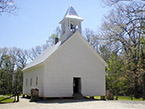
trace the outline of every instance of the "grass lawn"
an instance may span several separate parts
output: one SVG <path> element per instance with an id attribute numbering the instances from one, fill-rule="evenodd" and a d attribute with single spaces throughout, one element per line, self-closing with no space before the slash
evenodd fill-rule
<path id="1" fill-rule="evenodd" d="M 94 99 L 100 99 L 100 96 L 95 96 Z"/>
<path id="2" fill-rule="evenodd" d="M 127 96 L 118 96 L 118 100 L 131 100 L 131 97 Z M 133 97 L 133 101 L 143 101 L 142 98 L 137 98 Z"/>
<path id="3" fill-rule="evenodd" d="M 128 96 L 118 96 L 118 100 L 130 100 L 132 99 Z M 142 98 L 138 98 L 138 99 L 134 97 L 133 96 L 133 101 L 143 101 Z M 100 96 L 95 96 L 94 99 L 100 99 Z M 86 98 L 91 98 L 88 96 L 86 96 Z M 115 100 L 115 97 L 114 98 Z"/>
<path id="4" fill-rule="evenodd" d="M 13 102 L 13 99 L 11 98 L 7 99 L 3 101 L 1 101 L 3 99 L 7 97 L 0 97 L 0 104 L 1 103 L 8 103 Z"/>
<path id="5" fill-rule="evenodd" d="M 100 96 L 95 96 L 94 99 L 100 99 Z M 87 96 L 85 97 L 89 99 L 90 97 L 91 96 Z"/>

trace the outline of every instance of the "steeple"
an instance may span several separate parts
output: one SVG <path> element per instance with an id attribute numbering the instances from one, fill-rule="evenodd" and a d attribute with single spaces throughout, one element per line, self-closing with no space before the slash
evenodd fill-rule
<path id="1" fill-rule="evenodd" d="M 63 19 L 61 20 L 63 21 L 60 21 L 61 26 L 62 30 L 61 37 L 61 41 L 64 41 L 72 35 L 75 31 L 79 31 L 81 34 L 81 22 L 84 20 L 80 17 L 79 16 L 72 6 L 70 6 L 67 11 Z"/>
<path id="2" fill-rule="evenodd" d="M 83 20 L 82 18 L 78 16 L 78 15 L 72 6 L 70 6 L 67 11 L 64 17 L 65 18 L 71 18 Z"/>

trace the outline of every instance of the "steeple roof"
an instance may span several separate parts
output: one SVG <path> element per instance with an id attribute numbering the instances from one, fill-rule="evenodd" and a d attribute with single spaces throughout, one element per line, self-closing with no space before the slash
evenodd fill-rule
<path id="1" fill-rule="evenodd" d="M 79 16 L 75 10 L 72 6 L 70 6 L 67 11 L 64 17 L 65 18 L 71 18 L 75 19 L 84 20 L 80 17 Z"/>

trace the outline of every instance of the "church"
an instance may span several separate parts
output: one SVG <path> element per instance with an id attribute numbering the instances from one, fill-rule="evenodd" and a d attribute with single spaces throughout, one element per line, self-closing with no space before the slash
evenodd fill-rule
<path id="1" fill-rule="evenodd" d="M 81 23 L 83 20 L 76 12 L 72 6 L 70 6 L 67 11 L 64 17 L 60 22 L 61 26 L 61 35 L 60 40 L 56 39 L 55 45 L 52 46 L 47 48 L 43 53 L 30 63 L 26 65 L 26 66 L 23 70 L 23 94 L 30 96 L 31 94 L 31 89 L 33 89 L 37 88 L 39 91 L 39 97 L 72 97 L 76 94 L 78 94 L 82 96 L 105 96 L 105 67 L 107 67 L 107 64 L 103 59 L 88 43 L 82 35 Z"/>

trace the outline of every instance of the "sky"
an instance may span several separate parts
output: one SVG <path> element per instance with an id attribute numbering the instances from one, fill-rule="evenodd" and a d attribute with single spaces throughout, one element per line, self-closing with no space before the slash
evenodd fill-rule
<path id="1" fill-rule="evenodd" d="M 54 31 L 59 24 L 59 23 L 63 18 L 69 6 L 73 6 L 79 16 L 83 18 L 84 20 L 82 23 L 82 30 L 86 29 L 84 28 L 89 28 L 97 32 L 101 26 L 102 20 L 104 15 L 108 15 L 109 9 L 110 8 L 104 7 L 102 0 L 15 0 L 15 2 L 18 8 L 19 8 L 16 12 L 17 15 L 8 14 L 4 14 L 0 16 L 0 47 L 16 47 L 26 49 L 30 49 L 35 46 L 45 44 L 46 40 L 54 33 Z"/>

